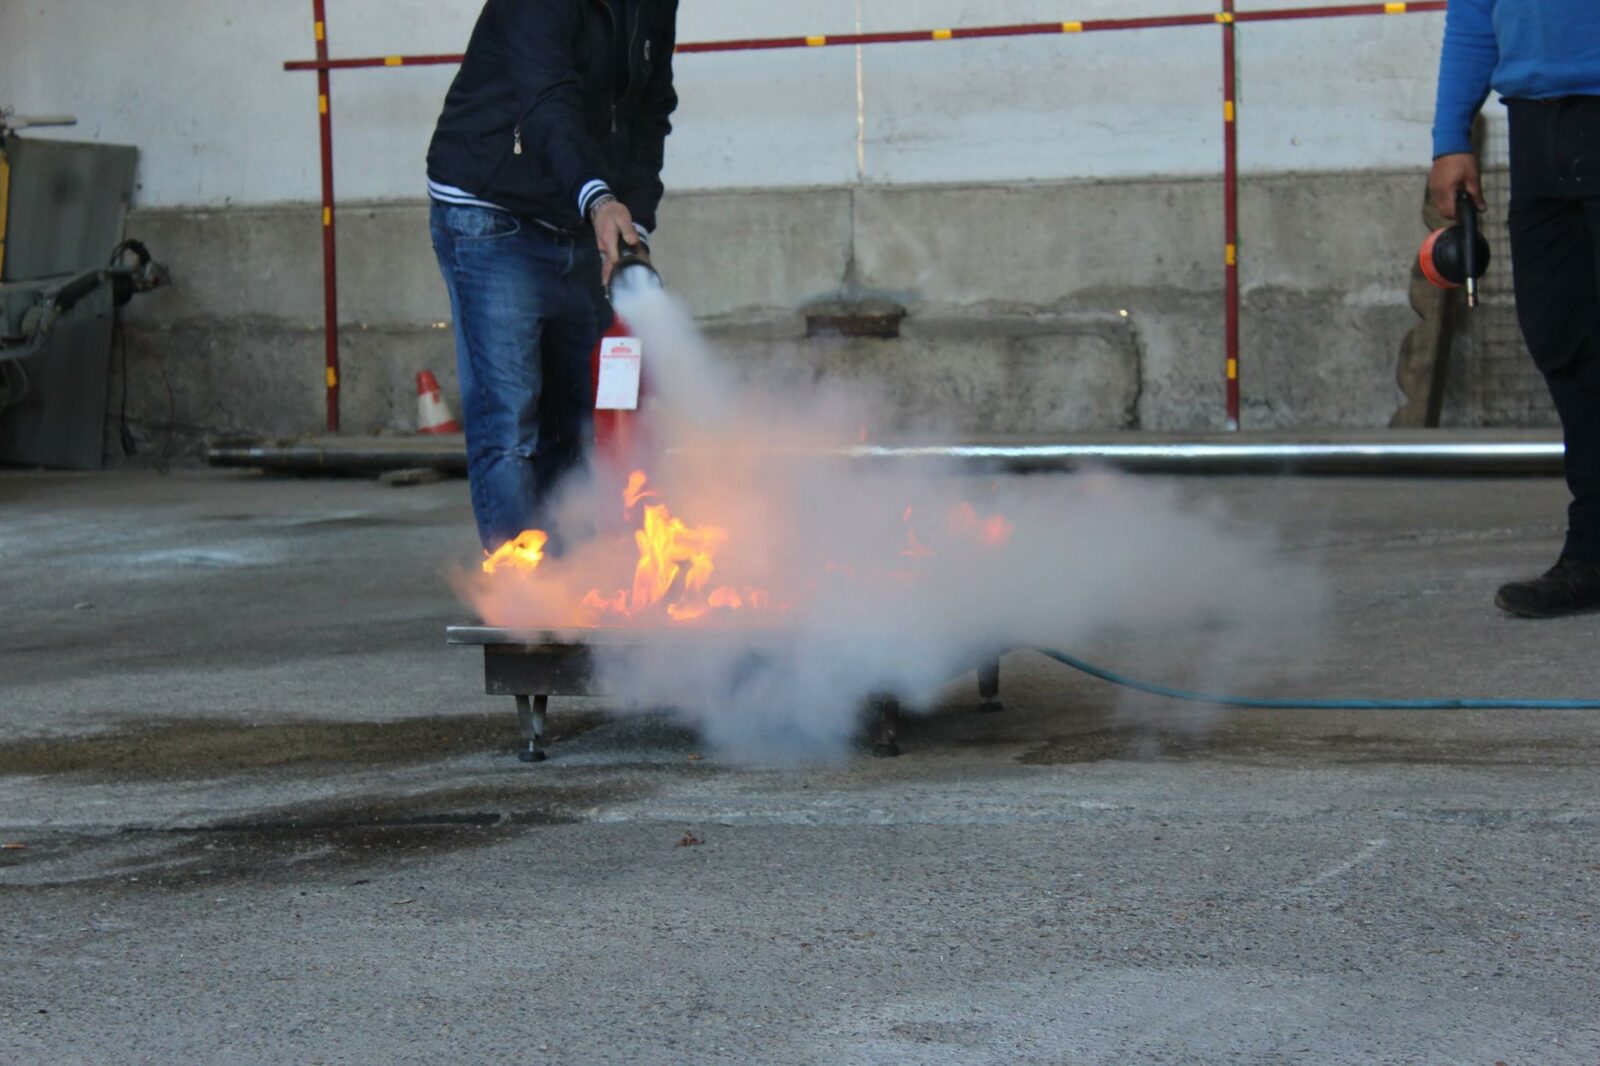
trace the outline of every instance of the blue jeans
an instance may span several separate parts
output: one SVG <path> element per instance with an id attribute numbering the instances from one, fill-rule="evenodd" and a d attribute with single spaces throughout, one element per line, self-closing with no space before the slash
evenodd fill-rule
<path id="1" fill-rule="evenodd" d="M 481 542 L 490 552 L 528 528 L 551 531 L 553 495 L 564 479 L 582 469 L 592 424 L 591 353 L 611 319 L 600 283 L 599 253 L 591 242 L 560 235 L 503 211 L 434 202 L 430 213 L 432 241 L 452 305 L 472 501 Z"/>

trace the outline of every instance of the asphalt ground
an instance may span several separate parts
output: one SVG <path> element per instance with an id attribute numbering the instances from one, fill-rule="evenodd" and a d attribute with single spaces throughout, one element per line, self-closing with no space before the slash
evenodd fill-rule
<path id="1" fill-rule="evenodd" d="M 1579 712 L 1224 712 L 1136 697 L 1022 651 L 1003 662 L 1004 713 L 979 715 L 973 677 L 956 678 L 904 732 L 905 755 L 805 769 L 731 765 L 673 718 L 558 700 L 551 763 L 518 763 L 510 701 L 483 696 L 479 656 L 443 645 L 443 626 L 465 620 L 444 575 L 474 550 L 462 483 L 396 489 L 361 480 L 300 480 L 205 472 L 87 476 L 0 472 L 0 845 L 0 1062 L 1099 1063 L 1599 1063 L 1600 714 Z M 1205 479 L 1180 490 L 1283 530 L 1284 549 L 1323 567 L 1333 595 L 1324 648 L 1293 692 L 1360 697 L 1600 697 L 1599 617 L 1527 623 L 1491 607 L 1497 583 L 1541 571 L 1558 551 L 1565 489 L 1555 480 Z M 1107 638 L 1074 652 L 1161 680 L 1172 657 L 1159 643 Z"/>

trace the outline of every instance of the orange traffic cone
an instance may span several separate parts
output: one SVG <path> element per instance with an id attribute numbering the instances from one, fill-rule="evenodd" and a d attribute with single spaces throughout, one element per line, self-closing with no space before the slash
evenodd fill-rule
<path id="1" fill-rule="evenodd" d="M 420 433 L 433 434 L 450 434 L 463 432 L 460 423 L 456 420 L 446 404 L 435 376 L 430 370 L 423 370 L 417 376 L 418 428 Z"/>

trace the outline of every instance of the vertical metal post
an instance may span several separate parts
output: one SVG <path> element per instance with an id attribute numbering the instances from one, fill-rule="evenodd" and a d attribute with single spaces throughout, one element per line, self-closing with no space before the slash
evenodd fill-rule
<path id="1" fill-rule="evenodd" d="M 340 380 L 337 290 L 336 236 L 334 214 L 333 140 L 331 114 L 330 71 L 325 67 L 318 69 L 318 101 L 320 120 L 320 162 L 321 168 L 325 338 L 325 373 L 327 430 L 338 433 L 340 427 L 339 384 Z M 313 0 L 316 53 L 319 62 L 326 62 L 329 57 L 327 38 L 325 0 Z"/>
<path id="2" fill-rule="evenodd" d="M 0 280 L 4 279 L 4 267 L 8 226 L 10 169 L 3 145 L 3 140 L 0 140 Z"/>
<path id="3" fill-rule="evenodd" d="M 1240 378 L 1240 320 L 1241 304 L 1239 270 L 1237 101 L 1237 71 L 1235 9 L 1235 0 L 1222 0 L 1223 10 L 1217 17 L 1222 27 L 1223 41 L 1225 248 L 1225 311 L 1226 321 L 1225 384 L 1227 429 L 1235 432 L 1241 428 Z"/>

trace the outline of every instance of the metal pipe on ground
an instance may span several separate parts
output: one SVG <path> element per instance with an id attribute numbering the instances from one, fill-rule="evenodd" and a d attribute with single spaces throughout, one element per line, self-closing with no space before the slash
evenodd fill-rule
<path id="1" fill-rule="evenodd" d="M 995 439 L 958 443 L 890 443 L 776 452 L 773 459 L 842 458 L 863 462 L 943 464 L 968 472 L 1057 472 L 1100 466 L 1147 474 L 1203 474 L 1425 477 L 1484 476 L 1561 476 L 1565 448 L 1559 438 L 1544 433 L 1460 434 L 1436 433 L 1373 433 L 1300 440 L 1278 434 L 1186 438 L 1132 434 L 1123 439 Z M 374 475 L 398 469 L 426 468 L 457 476 L 467 472 L 463 437 L 448 436 L 428 438 L 319 438 L 214 443 L 207 451 L 211 466 L 306 474 Z"/>

